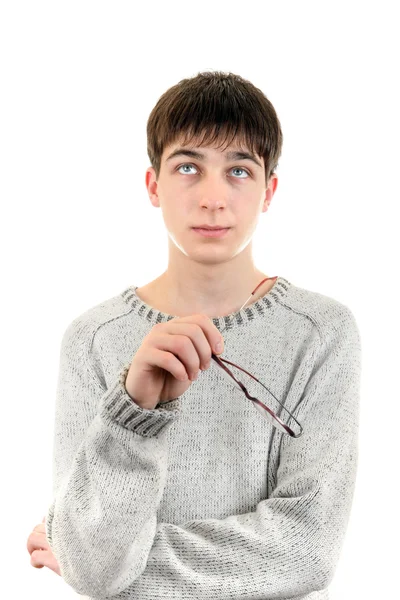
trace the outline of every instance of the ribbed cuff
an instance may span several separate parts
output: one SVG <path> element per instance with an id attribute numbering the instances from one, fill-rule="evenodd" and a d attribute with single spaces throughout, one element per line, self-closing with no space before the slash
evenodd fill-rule
<path id="1" fill-rule="evenodd" d="M 180 405 L 179 398 L 174 399 L 166 403 L 158 404 L 155 409 L 151 410 L 142 408 L 134 402 L 127 392 L 125 386 L 125 381 L 130 366 L 130 362 L 120 370 L 117 380 L 103 396 L 100 405 L 100 417 L 107 419 L 112 419 L 119 424 L 128 429 L 140 435 L 147 437 L 151 437 L 155 436 L 163 429 L 174 422 L 179 415 L 180 411 Z"/>

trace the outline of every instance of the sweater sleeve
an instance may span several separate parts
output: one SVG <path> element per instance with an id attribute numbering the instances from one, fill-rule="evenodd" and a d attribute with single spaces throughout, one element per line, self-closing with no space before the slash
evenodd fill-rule
<path id="1" fill-rule="evenodd" d="M 307 594 L 326 588 L 332 580 L 341 550 L 351 510 L 358 458 L 359 390 L 361 367 L 361 352 L 359 332 L 352 313 L 346 311 L 338 321 L 330 324 L 329 333 L 322 335 L 311 371 L 294 411 L 303 428 L 303 435 L 297 439 L 282 436 L 275 488 L 269 497 L 259 502 L 254 512 L 232 515 L 222 519 L 193 520 L 179 524 L 152 521 L 151 541 L 142 538 L 146 555 L 140 569 L 132 570 L 130 583 L 123 590 L 114 576 L 114 594 L 100 596 L 105 599 L 184 598 L 230 600 L 237 597 L 243 600 L 303 598 Z M 92 577 L 86 589 L 92 593 L 98 589 Z M 126 555 L 125 564 L 137 564 L 138 558 Z"/>
<path id="2" fill-rule="evenodd" d="M 129 364 L 120 369 L 113 384 L 107 390 L 87 360 L 88 350 L 89 327 L 78 318 L 69 325 L 62 338 L 56 400 L 53 457 L 53 498 L 45 520 L 46 538 L 59 565 L 62 577 L 77 593 L 96 597 L 117 592 L 136 580 L 144 570 L 156 530 L 156 513 L 163 493 L 167 470 L 167 450 L 165 432 L 168 427 L 179 415 L 179 398 L 158 406 L 153 410 L 141 409 L 127 394 L 124 383 Z"/>

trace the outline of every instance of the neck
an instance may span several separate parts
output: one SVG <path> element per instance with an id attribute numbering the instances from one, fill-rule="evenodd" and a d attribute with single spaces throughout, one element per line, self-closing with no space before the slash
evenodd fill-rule
<path id="1" fill-rule="evenodd" d="M 138 295 L 149 304 L 165 313 L 183 317 L 198 313 L 204 314 L 210 317 L 224 316 L 238 311 L 248 299 L 245 307 L 249 306 L 262 296 L 267 293 L 274 284 L 275 280 L 266 280 L 249 300 L 249 297 L 260 282 L 269 276 L 254 266 L 251 241 L 239 252 L 228 258 L 227 253 L 223 246 L 216 245 L 211 247 L 201 246 L 199 250 L 194 248 L 191 256 L 181 250 L 169 239 L 168 267 L 165 272 L 144 287 L 142 296 L 140 288 Z"/>
<path id="2" fill-rule="evenodd" d="M 163 306 L 162 311 L 171 314 L 186 316 L 197 313 L 204 314 L 211 317 L 228 315 L 239 310 L 243 305 L 247 307 L 269 291 L 276 281 L 269 279 L 258 288 L 253 296 L 249 297 L 262 280 L 270 277 L 256 268 L 247 272 L 240 277 L 236 273 L 231 277 L 224 271 L 225 278 L 217 279 L 205 274 L 201 275 L 191 274 L 184 277 L 176 277 L 169 269 L 147 286 L 147 292 L 158 306 Z"/>

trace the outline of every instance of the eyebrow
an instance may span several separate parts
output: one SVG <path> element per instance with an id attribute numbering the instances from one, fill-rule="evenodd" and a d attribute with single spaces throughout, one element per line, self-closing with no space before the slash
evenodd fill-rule
<path id="1" fill-rule="evenodd" d="M 166 162 L 177 156 L 187 156 L 199 160 L 207 160 L 206 155 L 200 152 L 183 148 L 177 148 L 166 158 Z M 226 161 L 235 160 L 243 160 L 247 159 L 252 161 L 260 167 L 262 168 L 261 164 L 253 154 L 247 152 L 237 151 L 230 151 L 225 153 Z"/>

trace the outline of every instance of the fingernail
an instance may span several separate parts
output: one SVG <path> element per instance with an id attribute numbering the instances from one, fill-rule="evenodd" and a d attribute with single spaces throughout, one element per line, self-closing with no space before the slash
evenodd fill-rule
<path id="1" fill-rule="evenodd" d="M 215 347 L 215 349 L 217 353 L 221 353 L 222 351 L 222 343 L 220 342 L 218 342 Z"/>

